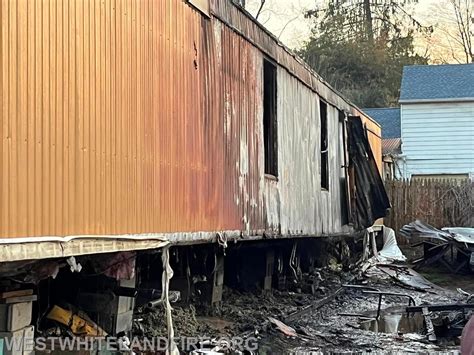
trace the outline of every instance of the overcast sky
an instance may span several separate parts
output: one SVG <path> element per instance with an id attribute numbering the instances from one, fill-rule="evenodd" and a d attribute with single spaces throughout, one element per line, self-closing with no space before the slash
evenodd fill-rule
<path id="1" fill-rule="evenodd" d="M 286 45 L 293 49 L 301 47 L 311 34 L 311 21 L 304 18 L 305 11 L 309 9 L 313 9 L 319 4 L 324 3 L 325 0 L 267 0 L 261 14 L 259 20 Z M 435 32 L 429 42 L 424 38 L 417 39 L 417 49 L 423 55 L 428 47 L 434 63 L 438 63 L 442 61 L 456 63 L 452 51 L 457 49 L 452 49 L 452 36 L 455 36 L 454 29 L 452 21 L 454 14 L 451 10 L 447 0 L 419 0 L 418 6 L 416 4 L 414 15 L 422 24 L 427 26 L 431 25 L 435 26 Z M 261 0 L 247 0 L 247 8 L 254 16 L 257 12 Z M 445 32 L 450 32 L 448 36 Z"/>

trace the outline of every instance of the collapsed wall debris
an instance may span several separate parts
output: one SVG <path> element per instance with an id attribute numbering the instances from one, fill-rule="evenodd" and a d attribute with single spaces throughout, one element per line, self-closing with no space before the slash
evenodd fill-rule
<path id="1" fill-rule="evenodd" d="M 411 247 L 415 248 L 421 246 L 423 247 L 423 256 L 413 261 L 414 267 L 419 268 L 437 263 L 441 264 L 453 273 L 459 273 L 474 270 L 474 228 L 454 228 L 448 227 L 441 230 L 437 229 L 418 220 L 403 227 L 400 232 L 401 235 L 412 241 Z"/>
<path id="2" fill-rule="evenodd" d="M 352 117 L 349 121 L 349 147 L 351 162 L 351 169 L 353 169 L 355 183 L 352 211 L 354 223 L 360 229 L 369 228 L 374 224 L 377 219 L 385 217 L 391 206 L 377 165 L 377 161 L 375 157 L 368 138 L 368 133 L 360 117 Z"/>
<path id="3" fill-rule="evenodd" d="M 268 341 L 287 350 L 303 342 L 319 348 L 345 349 L 351 344 L 360 349 L 388 346 L 398 350 L 413 343 L 417 349 L 434 349 L 455 338 L 470 315 L 471 305 L 468 301 L 460 302 L 452 295 L 430 283 L 405 265 L 405 258 L 398 247 L 392 230 L 384 227 L 379 232 L 369 229 L 361 238 L 281 240 L 179 247 L 171 247 L 166 255 L 164 250 L 106 255 L 101 258 L 82 256 L 73 260 L 55 259 L 55 267 L 45 267 L 45 262 L 25 263 L 15 271 L 10 268 L 10 283 L 18 285 L 25 280 L 25 270 L 53 270 L 49 272 L 35 272 L 40 276 L 34 283 L 18 288 L 18 293 L 2 293 L 4 297 L 33 297 L 37 303 L 31 313 L 40 315 L 40 320 L 20 324 L 23 328 L 35 326 L 37 334 L 45 336 L 115 338 L 125 347 L 133 348 L 131 339 L 157 337 L 161 339 L 208 336 L 208 340 L 186 345 L 185 350 L 199 354 L 209 350 L 219 353 L 228 353 L 228 349 L 238 349 L 235 343 L 224 344 L 219 340 L 222 336 L 256 340 L 264 349 Z M 365 332 L 374 332 L 378 334 L 375 343 Z M 168 301 L 173 303 L 173 311 L 162 292 L 168 293 Z M 436 338 L 437 342 L 430 346 L 427 340 Z M 176 350 L 183 345 L 177 340 Z M 462 294 L 464 300 L 471 296 Z"/>

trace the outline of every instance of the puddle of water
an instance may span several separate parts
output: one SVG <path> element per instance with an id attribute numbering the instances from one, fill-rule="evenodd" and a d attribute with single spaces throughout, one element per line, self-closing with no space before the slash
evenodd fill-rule
<path id="1" fill-rule="evenodd" d="M 399 308 L 391 308 L 381 311 L 380 319 L 373 319 L 361 321 L 361 329 L 370 330 L 377 333 L 391 333 L 396 334 L 400 333 L 404 334 L 409 333 L 424 333 L 424 318 L 420 313 L 408 314 Z M 369 317 L 375 317 L 377 313 L 373 312 L 365 314 Z"/>

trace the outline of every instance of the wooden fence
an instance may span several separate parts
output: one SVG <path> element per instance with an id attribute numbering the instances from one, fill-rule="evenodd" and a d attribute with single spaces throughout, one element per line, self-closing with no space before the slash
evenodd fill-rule
<path id="1" fill-rule="evenodd" d="M 386 225 L 398 232 L 402 226 L 418 219 L 437 228 L 450 227 L 473 227 L 474 221 L 474 182 L 467 180 L 390 180 L 385 183 L 387 192 L 389 196 L 392 206 L 389 216 L 384 220 Z"/>

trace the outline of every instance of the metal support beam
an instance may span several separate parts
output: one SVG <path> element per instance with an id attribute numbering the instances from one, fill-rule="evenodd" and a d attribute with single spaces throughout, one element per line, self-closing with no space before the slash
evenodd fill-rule
<path id="1" fill-rule="evenodd" d="M 211 303 L 213 305 L 222 301 L 223 288 L 224 284 L 224 255 L 216 251 L 215 260 L 215 269 L 213 275 L 212 282 L 213 282 L 212 286 L 212 290 Z"/>
<path id="2" fill-rule="evenodd" d="M 272 288 L 272 284 L 273 272 L 274 268 L 275 254 L 274 250 L 270 249 L 268 249 L 265 256 L 266 260 L 265 265 L 265 275 L 263 283 L 263 290 L 268 293 L 271 292 Z"/>

